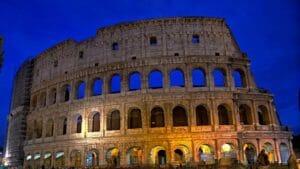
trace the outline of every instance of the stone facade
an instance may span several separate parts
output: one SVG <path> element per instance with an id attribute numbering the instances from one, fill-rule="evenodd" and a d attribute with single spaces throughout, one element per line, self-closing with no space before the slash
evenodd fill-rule
<path id="1" fill-rule="evenodd" d="M 30 109 L 26 119 L 27 125 L 27 136 L 24 146 L 25 157 L 24 166 L 38 167 L 42 165 L 48 167 L 77 166 L 103 166 L 158 165 L 195 165 L 201 163 L 209 164 L 223 157 L 228 157 L 245 163 L 256 159 L 257 155 L 262 149 L 266 149 L 271 162 L 286 162 L 286 156 L 292 153 L 291 132 L 279 124 L 273 97 L 268 91 L 257 88 L 250 69 L 250 62 L 246 54 L 241 52 L 231 32 L 224 19 L 200 17 L 180 17 L 174 18 L 156 19 L 119 24 L 99 29 L 95 37 L 79 42 L 67 40 L 47 50 L 35 58 L 31 92 Z M 220 85 L 217 78 L 218 72 L 221 80 Z"/>

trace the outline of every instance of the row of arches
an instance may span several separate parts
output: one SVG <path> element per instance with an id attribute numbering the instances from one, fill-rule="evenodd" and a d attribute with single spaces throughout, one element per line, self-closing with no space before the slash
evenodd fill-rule
<path id="1" fill-rule="evenodd" d="M 238 149 L 234 144 L 229 142 L 221 145 L 217 151 L 209 144 L 202 144 L 197 146 L 196 154 L 193 155 L 191 149 L 187 146 L 183 144 L 172 146 L 171 150 L 169 150 L 164 146 L 159 145 L 150 149 L 148 157 L 149 156 L 149 161 L 145 163 L 149 164 L 165 165 L 171 162 L 174 164 L 186 164 L 194 160 L 195 161 L 201 164 L 215 164 L 216 156 L 215 154 L 219 152 L 219 158 L 226 158 L 237 159 Z M 91 149 L 86 152 L 83 152 L 79 149 L 72 149 L 68 155 L 63 151 L 58 151 L 54 153 L 48 152 L 42 154 L 38 152 L 34 154 L 27 154 L 26 159 L 27 164 L 31 161 L 35 162 L 43 160 L 43 164 L 47 167 L 53 166 L 60 167 L 65 166 L 66 160 L 68 160 L 68 165 L 72 167 L 83 167 L 81 166 L 95 167 L 100 165 L 100 161 L 105 161 L 106 166 L 115 167 L 119 167 L 122 156 L 121 150 L 115 147 L 106 150 L 105 155 L 100 156 L 100 152 L 95 148 Z M 125 160 L 127 165 L 134 166 L 138 165 L 141 166 L 148 160 L 144 158 L 145 153 L 142 147 L 134 146 L 126 150 L 126 156 Z M 245 164 L 253 164 L 256 162 L 259 152 L 253 143 L 245 143 L 242 147 L 242 156 L 240 160 Z M 266 154 L 270 163 L 275 163 L 275 151 L 271 143 L 265 142 L 262 147 Z M 284 143 L 279 143 L 279 154 L 281 163 L 286 163 L 290 154 L 288 146 Z"/>
<path id="2" fill-rule="evenodd" d="M 64 116 L 59 118 L 56 122 L 57 130 L 57 135 L 66 135 L 69 127 L 71 127 L 71 133 L 82 133 L 84 119 L 83 119 L 82 115 L 78 114 L 68 119 L 68 118 Z M 208 106 L 204 104 L 201 104 L 195 107 L 196 126 L 202 126 L 213 125 L 213 116 L 211 110 L 209 110 Z M 150 128 L 162 127 L 166 127 L 166 114 L 163 107 L 156 106 L 150 111 L 149 118 L 149 122 L 148 123 Z M 172 109 L 172 125 L 175 127 L 185 126 L 189 126 L 189 115 L 184 106 L 178 105 Z M 146 115 L 142 113 L 141 109 L 137 108 L 130 108 L 126 116 L 127 120 L 127 129 L 134 129 L 143 128 L 143 116 Z M 220 104 L 217 108 L 218 125 L 233 125 L 235 116 L 230 108 L 227 104 Z M 106 114 L 106 130 L 121 130 L 121 114 L 119 110 L 116 109 Z M 99 112 L 91 112 L 88 117 L 87 121 L 88 125 L 88 132 L 100 132 L 101 128 L 101 118 L 104 118 L 104 114 Z M 250 108 L 247 104 L 241 104 L 238 109 L 240 124 L 245 125 L 253 125 L 255 121 L 254 121 L 252 112 Z M 269 112 L 268 112 L 266 107 L 260 104 L 257 109 L 258 110 L 257 115 L 259 124 L 264 125 L 270 124 Z M 41 121 L 33 120 L 33 132 L 29 131 L 28 139 L 35 138 L 41 138 L 43 125 Z M 48 119 L 46 122 L 46 137 L 52 137 L 54 134 L 54 126 L 55 124 L 53 119 Z M 71 123 L 67 121 L 71 119 Z"/>
<path id="3" fill-rule="evenodd" d="M 71 84 L 66 84 L 61 87 L 58 92 L 56 88 L 53 88 L 49 91 L 48 96 L 49 101 L 48 102 L 49 105 L 55 104 L 57 101 L 57 93 L 59 92 L 60 96 L 60 101 L 63 102 L 69 101 L 71 98 Z M 148 88 L 151 89 L 164 88 L 164 80 L 163 73 L 157 69 L 153 69 L 148 75 Z M 169 80 L 171 87 L 183 87 L 186 85 L 186 81 L 185 76 L 183 70 L 179 68 L 176 68 L 170 71 Z M 205 70 L 201 68 L 194 68 L 191 73 L 191 77 L 193 87 L 203 87 L 207 86 L 207 79 Z M 128 79 L 128 90 L 130 91 L 141 90 L 142 86 L 142 77 L 139 71 L 134 71 L 129 74 Z M 217 68 L 212 71 L 214 82 L 214 87 L 225 87 L 229 86 L 227 82 L 226 73 L 225 69 Z M 122 78 L 120 74 L 113 74 L 110 79 L 108 84 L 109 88 L 109 93 L 120 93 L 122 89 Z M 103 91 L 103 80 L 100 78 L 94 78 L 91 83 L 89 88 L 92 96 L 102 95 Z M 235 87 L 246 87 L 246 80 L 245 73 L 240 69 L 235 69 L 233 72 L 233 76 Z M 74 99 L 78 99 L 79 100 L 84 98 L 86 94 L 86 82 L 83 80 L 78 80 L 75 85 Z M 37 105 L 38 99 L 37 95 L 33 96 L 31 104 L 33 109 L 38 106 L 42 107 L 46 106 L 47 102 L 46 100 L 47 96 L 46 92 L 42 92 L 39 96 L 39 105 Z"/>

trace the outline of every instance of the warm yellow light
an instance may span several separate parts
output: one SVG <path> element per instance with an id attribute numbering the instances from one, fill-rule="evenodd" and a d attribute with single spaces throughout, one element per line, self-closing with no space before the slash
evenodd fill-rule
<path id="1" fill-rule="evenodd" d="M 231 146 L 228 144 L 223 144 L 222 147 L 222 152 L 231 152 Z"/>

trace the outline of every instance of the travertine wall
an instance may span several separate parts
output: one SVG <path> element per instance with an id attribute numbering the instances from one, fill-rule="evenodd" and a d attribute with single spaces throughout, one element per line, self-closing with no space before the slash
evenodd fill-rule
<path id="1" fill-rule="evenodd" d="M 257 88 L 250 70 L 250 63 L 246 54 L 240 51 L 224 19 L 195 17 L 179 18 L 155 19 L 121 24 L 99 29 L 96 36 L 79 43 L 72 40 L 67 40 L 45 51 L 35 59 L 31 95 L 31 108 L 30 113 L 27 117 L 27 139 L 24 150 L 27 158 L 24 164 L 36 167 L 43 165 L 49 166 L 82 166 L 91 165 L 88 161 L 90 153 L 95 153 L 92 165 L 100 166 L 115 165 L 127 166 L 132 164 L 132 152 L 136 152 L 139 165 L 150 165 L 161 164 L 160 160 L 166 158 L 166 163 L 174 165 L 181 163 L 194 165 L 200 163 L 201 145 L 209 145 L 214 159 L 219 159 L 225 155 L 222 145 L 227 144 L 232 146 L 232 157 L 246 163 L 244 146 L 250 144 L 255 148 L 256 154 L 267 145 L 272 148 L 270 155 L 273 161 L 282 161 L 279 147 L 284 144 L 292 154 L 292 148 L 290 142 L 291 136 L 290 132 L 280 126 L 273 102 L 273 96 L 266 91 Z M 151 111 L 156 107 L 163 109 L 164 127 L 151 127 Z M 154 89 L 149 87 L 149 76 L 153 70 L 158 70 L 162 73 L 163 81 L 163 87 Z M 108 118 L 114 110 L 120 111 L 120 130 L 108 130 Z M 170 86 L 170 74 L 174 69 L 182 71 L 184 75 L 184 86 Z M 205 106 L 210 123 L 207 125 L 199 125 L 196 109 L 199 105 Z M 131 117 L 129 114 L 132 109 L 140 109 L 141 126 L 133 129 L 129 127 Z M 195 68 L 201 68 L 204 74 L 205 86 L 194 86 L 192 73 Z M 177 106 L 183 108 L 187 121 L 187 125 L 181 126 L 174 125 L 176 118 L 174 111 Z M 141 77 L 141 88 L 137 90 L 129 90 L 130 74 L 137 71 Z M 121 91 L 117 93 L 111 93 L 111 78 L 117 74 L 121 79 Z M 217 69 L 221 70 L 224 76 L 225 85 L 220 87 L 215 86 L 213 71 Z M 96 79 L 101 79 L 103 83 L 101 95 L 93 96 L 93 84 Z M 100 112 L 100 131 L 91 131 L 95 112 Z M 244 85 L 236 87 L 233 76 L 234 71 L 239 71 Z M 77 99 L 79 82 L 85 82 L 84 98 Z M 245 124 L 240 116 L 242 104 L 248 106 L 246 117 L 249 121 Z M 229 124 L 222 124 L 223 116 L 219 113 L 222 106 L 226 108 Z M 70 85 L 70 100 L 64 101 L 64 85 Z M 174 150 L 183 152 L 182 159 L 178 159 L 178 155 Z M 150 44 L 151 36 L 156 38 L 156 44 Z M 163 158 L 159 155 L 160 149 L 166 152 Z M 81 115 L 82 121 L 77 123 Z M 63 153 L 63 158 L 57 157 Z M 260 117 L 258 111 L 264 115 Z M 78 124 L 81 125 L 78 133 Z M 53 128 L 53 133 L 48 131 Z"/>

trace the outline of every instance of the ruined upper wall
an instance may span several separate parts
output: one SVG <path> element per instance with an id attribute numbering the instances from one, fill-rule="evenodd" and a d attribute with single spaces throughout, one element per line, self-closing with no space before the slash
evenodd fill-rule
<path id="1" fill-rule="evenodd" d="M 200 17 L 179 17 L 177 18 L 169 18 L 145 20 L 134 22 L 123 23 L 99 29 L 95 37 L 83 41 L 79 43 L 72 40 L 67 40 L 47 50 L 36 58 L 34 68 L 35 66 L 33 85 L 56 78 L 56 77 L 97 65 L 101 66 L 105 64 L 124 61 L 128 61 L 134 59 L 141 59 L 166 56 L 182 57 L 195 56 L 205 56 L 209 57 L 220 56 L 228 56 L 236 58 L 244 58 L 232 35 L 230 30 L 226 24 L 224 19 Z M 192 39 L 195 34 L 199 37 L 199 43 L 193 43 Z M 150 37 L 156 37 L 157 44 L 150 44 Z M 118 50 L 112 50 L 113 43 L 118 43 Z"/>

